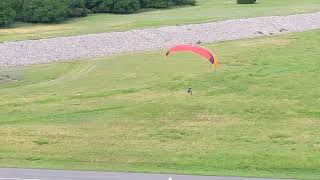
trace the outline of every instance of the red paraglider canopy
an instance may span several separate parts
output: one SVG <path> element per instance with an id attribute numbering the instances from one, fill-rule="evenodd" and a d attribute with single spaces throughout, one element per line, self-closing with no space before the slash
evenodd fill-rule
<path id="1" fill-rule="evenodd" d="M 217 59 L 212 52 L 211 53 L 208 49 L 195 45 L 178 45 L 169 49 L 167 53 L 166 52 L 166 56 L 168 56 L 173 53 L 178 52 L 192 52 L 196 54 L 200 55 L 205 58 L 209 60 L 214 68 L 216 66 L 218 62 Z"/>

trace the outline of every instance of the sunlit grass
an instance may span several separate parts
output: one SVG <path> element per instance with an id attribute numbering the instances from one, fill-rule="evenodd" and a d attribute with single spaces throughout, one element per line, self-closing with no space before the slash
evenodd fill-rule
<path id="1" fill-rule="evenodd" d="M 162 59 L 164 51 L 133 53 L 79 62 L 39 65 L 21 69 L 22 80 L 0 83 L 0 166 L 5 167 L 22 167 L 147 172 L 183 173 L 213 175 L 291 177 L 309 179 L 320 179 L 320 153 L 320 96 L 320 68 L 319 64 L 320 54 L 320 31 L 314 31 L 287 35 L 213 44 L 206 46 L 216 53 L 220 60 L 220 66 L 212 71 L 208 63 L 197 56 L 188 54 L 175 54 L 166 61 Z M 185 91 L 188 86 L 192 86 L 195 95 L 189 97 Z"/>

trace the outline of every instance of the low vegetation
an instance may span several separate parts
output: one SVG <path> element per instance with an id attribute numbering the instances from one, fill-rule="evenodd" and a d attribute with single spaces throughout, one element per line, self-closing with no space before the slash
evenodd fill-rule
<path id="1" fill-rule="evenodd" d="M 133 53 L 85 61 L 40 65 L 9 71 L 2 75 L 7 80 L 0 82 L 0 167 L 51 168 L 143 172 L 184 173 L 210 175 L 256 176 L 283 177 L 309 179 L 320 179 L 320 110 L 319 87 L 320 31 L 314 31 L 287 35 L 218 43 L 205 46 L 217 53 L 220 60 L 219 67 L 212 72 L 207 61 L 191 54 L 175 54 L 166 61 L 162 59 L 165 51 Z M 187 86 L 192 86 L 194 95 L 186 96 Z"/>
<path id="2" fill-rule="evenodd" d="M 257 1 L 255 0 L 237 0 L 237 3 L 240 4 L 253 4 Z"/>

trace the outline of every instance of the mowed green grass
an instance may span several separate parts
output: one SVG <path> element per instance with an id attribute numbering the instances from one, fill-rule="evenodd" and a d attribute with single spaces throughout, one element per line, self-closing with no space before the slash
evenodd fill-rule
<path id="1" fill-rule="evenodd" d="M 63 36 L 116 31 L 122 31 L 132 29 L 151 27 L 157 27 L 167 25 L 176 25 L 207 22 L 222 20 L 261 16 L 280 15 L 284 15 L 320 11 L 320 4 L 319 0 L 259 0 L 257 4 L 251 5 L 237 5 L 235 0 L 198 0 L 197 6 L 174 8 L 167 10 L 149 10 L 137 14 L 125 15 L 101 14 L 92 15 L 84 18 L 77 18 L 58 24 L 38 24 L 16 23 L 10 28 L 0 29 L 0 42 L 7 41 L 45 38 Z"/>
<path id="2" fill-rule="evenodd" d="M 0 84 L 0 167 L 15 167 L 123 171 L 138 172 L 183 173 L 191 174 L 214 175 L 281 177 L 312 179 L 320 179 L 320 78 L 319 74 L 320 70 L 320 30 L 287 35 L 212 44 L 206 46 L 215 51 L 221 62 L 217 69 L 211 70 L 208 62 L 195 55 L 187 54 L 175 54 L 166 61 L 162 59 L 165 51 L 133 53 L 79 62 L 41 65 L 15 70 L 23 80 Z M 190 84 L 195 92 L 193 96 L 186 95 L 186 89 Z"/>

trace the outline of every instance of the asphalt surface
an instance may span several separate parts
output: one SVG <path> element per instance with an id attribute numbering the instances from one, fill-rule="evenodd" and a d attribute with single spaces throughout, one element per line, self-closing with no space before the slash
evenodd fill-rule
<path id="1" fill-rule="evenodd" d="M 257 178 L 231 177 L 207 176 L 197 176 L 181 175 L 159 174 L 128 173 L 105 172 L 85 171 L 76 171 L 54 170 L 50 170 L 28 169 L 4 168 L 0 168 L 0 180 L 275 180 L 277 179 Z"/>

